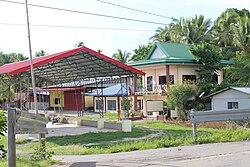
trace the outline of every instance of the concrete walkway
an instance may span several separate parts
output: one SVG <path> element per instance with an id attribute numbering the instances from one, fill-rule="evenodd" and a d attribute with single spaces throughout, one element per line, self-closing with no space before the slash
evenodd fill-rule
<path id="1" fill-rule="evenodd" d="M 62 164 L 58 165 L 54 165 L 51 167 L 117 167 L 248 167 L 250 163 L 250 141 L 243 142 L 221 143 L 188 146 L 176 147 L 142 151 L 138 151 L 123 153 L 92 155 L 78 156 L 80 155 L 57 156 L 53 156 L 54 159 L 61 160 Z"/>

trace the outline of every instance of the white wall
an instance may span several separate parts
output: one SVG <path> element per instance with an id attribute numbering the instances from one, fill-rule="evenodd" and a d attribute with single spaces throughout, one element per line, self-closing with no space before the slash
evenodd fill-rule
<path id="1" fill-rule="evenodd" d="M 154 52 L 151 56 L 151 58 L 149 59 L 162 58 L 166 57 L 165 54 L 163 54 L 161 50 L 157 47 Z"/>
<path id="2" fill-rule="evenodd" d="M 250 108 L 250 100 L 248 96 L 248 94 L 244 93 L 231 89 L 230 89 L 226 91 L 218 94 L 212 97 L 211 104 L 212 110 L 218 111 L 219 110 L 227 110 L 228 108 L 227 103 L 230 102 L 238 102 L 239 104 L 239 109 L 246 109 Z"/>

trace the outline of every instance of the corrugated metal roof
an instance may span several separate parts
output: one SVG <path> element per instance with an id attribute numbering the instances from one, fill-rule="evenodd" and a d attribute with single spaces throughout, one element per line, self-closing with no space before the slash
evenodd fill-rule
<path id="1" fill-rule="evenodd" d="M 126 96 L 128 95 L 128 91 L 126 89 L 126 85 L 124 84 L 119 84 L 106 88 L 103 89 L 103 96 L 110 97 L 122 96 Z M 84 95 L 87 96 L 98 96 L 97 91 L 94 92 L 86 94 Z M 98 95 L 101 96 L 101 94 Z"/>
<path id="2" fill-rule="evenodd" d="M 248 94 L 250 94 L 250 87 L 229 87 L 231 88 L 238 91 Z"/>

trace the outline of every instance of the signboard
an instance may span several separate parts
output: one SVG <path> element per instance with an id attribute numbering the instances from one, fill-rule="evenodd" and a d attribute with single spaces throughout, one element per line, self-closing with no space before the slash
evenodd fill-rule
<path id="1" fill-rule="evenodd" d="M 47 122 L 48 124 L 48 119 L 38 114 L 35 114 L 24 111 L 18 110 L 16 112 L 16 122 L 15 133 L 18 134 L 40 134 L 38 133 L 47 134 L 48 132 L 48 131 L 46 127 Z"/>
<path id="2" fill-rule="evenodd" d="M 163 101 L 161 100 L 154 100 L 152 101 L 147 101 L 147 112 L 158 112 L 163 111 Z"/>

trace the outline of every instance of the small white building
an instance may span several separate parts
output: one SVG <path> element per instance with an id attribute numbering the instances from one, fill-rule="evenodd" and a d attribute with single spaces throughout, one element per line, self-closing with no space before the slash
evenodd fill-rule
<path id="1" fill-rule="evenodd" d="M 250 87 L 229 87 L 213 93 L 203 98 L 205 99 L 210 98 L 211 100 L 211 108 L 209 109 L 216 111 L 221 110 L 240 109 L 250 109 Z"/>

